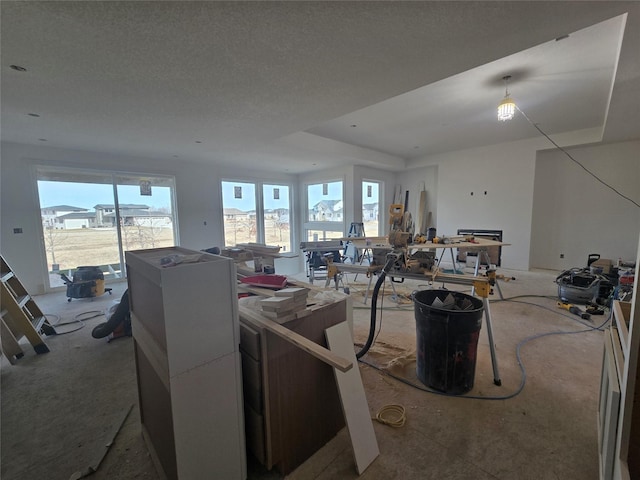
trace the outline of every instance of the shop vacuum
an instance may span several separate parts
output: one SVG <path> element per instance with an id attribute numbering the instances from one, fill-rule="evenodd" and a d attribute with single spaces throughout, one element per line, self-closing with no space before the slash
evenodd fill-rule
<path id="1" fill-rule="evenodd" d="M 68 303 L 74 298 L 91 298 L 100 296 L 107 292 L 111 295 L 111 288 L 105 288 L 104 274 L 98 266 L 78 266 L 73 275 L 73 280 L 71 280 L 63 273 L 60 274 L 67 288 L 66 293 Z"/>

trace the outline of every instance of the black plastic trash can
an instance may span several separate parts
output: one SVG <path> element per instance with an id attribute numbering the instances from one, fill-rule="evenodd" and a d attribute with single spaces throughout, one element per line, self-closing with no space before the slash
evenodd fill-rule
<path id="1" fill-rule="evenodd" d="M 422 383 L 433 389 L 450 394 L 462 394 L 471 390 L 474 383 L 478 337 L 481 329 L 483 310 L 483 301 L 467 294 L 445 290 L 425 290 L 413 293 L 417 343 L 417 376 Z M 454 310 L 436 307 L 432 305 L 436 298 L 443 301 L 451 294 L 458 305 L 471 302 L 471 308 L 464 310 Z"/>

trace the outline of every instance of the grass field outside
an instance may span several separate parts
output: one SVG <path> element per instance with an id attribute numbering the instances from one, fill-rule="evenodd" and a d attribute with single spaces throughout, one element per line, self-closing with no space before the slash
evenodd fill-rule
<path id="1" fill-rule="evenodd" d="M 47 257 L 47 263 L 50 271 L 54 271 L 54 264 L 61 271 L 73 270 L 79 266 L 99 266 L 119 263 L 118 242 L 116 228 L 86 228 L 88 229 L 55 230 L 45 229 L 44 241 Z M 172 229 L 166 228 L 161 229 L 146 227 L 123 227 L 123 242 L 125 251 L 148 248 L 164 247 L 174 245 L 173 233 Z"/>
<path id="2" fill-rule="evenodd" d="M 58 271 L 70 275 L 78 266 L 99 266 L 107 273 L 109 264 L 119 273 L 119 257 L 117 232 L 115 228 L 83 228 L 66 230 L 60 229 L 45 229 L 44 236 L 48 271 L 52 274 L 51 278 L 58 277 Z M 124 251 L 172 246 L 175 245 L 172 228 L 157 228 L 138 226 L 127 226 L 122 229 Z M 273 220 L 266 220 L 265 225 L 266 245 L 281 245 L 281 253 L 295 251 L 290 242 L 289 224 L 278 224 Z M 225 222 L 225 239 L 228 246 L 256 241 L 255 225 Z M 365 222 L 365 232 L 370 236 L 378 236 L 378 222 Z M 345 236 L 340 232 L 330 232 L 336 234 L 326 238 L 334 238 Z M 51 286 L 62 285 L 61 281 L 52 281 Z"/>

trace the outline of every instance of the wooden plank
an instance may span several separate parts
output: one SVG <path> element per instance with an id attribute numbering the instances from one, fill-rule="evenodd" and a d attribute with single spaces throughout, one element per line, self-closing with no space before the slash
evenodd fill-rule
<path id="1" fill-rule="evenodd" d="M 352 444 L 357 471 L 360 476 L 379 454 L 379 450 L 359 370 L 357 366 L 346 373 L 334 370 L 344 414 Z M 332 351 L 344 357 L 349 359 L 355 363 L 356 359 L 350 329 L 345 321 L 326 329 L 325 333 L 329 347 Z"/>
<path id="2" fill-rule="evenodd" d="M 629 353 L 629 331 L 628 322 L 631 316 L 631 302 L 622 302 L 618 300 L 613 300 L 612 304 L 614 321 L 619 333 L 620 342 L 624 352 L 624 356 L 627 357 Z"/>
<path id="3" fill-rule="evenodd" d="M 353 362 L 345 359 L 339 356 L 308 339 L 294 332 L 270 319 L 263 316 L 259 313 L 246 307 L 239 306 L 239 315 L 249 320 L 270 331 L 300 348 L 310 354 L 342 372 L 346 372 L 353 367 Z"/>
<path id="4" fill-rule="evenodd" d="M 14 297 L 4 283 L 0 283 L 2 305 L 7 311 L 6 322 L 7 326 L 13 333 L 17 340 L 25 336 L 38 354 L 49 352 L 48 347 L 35 329 L 27 315 L 19 305 Z"/>
<path id="5" fill-rule="evenodd" d="M 9 328 L 5 323 L 4 319 L 0 317 L 0 329 L 1 351 L 12 365 L 15 364 L 16 358 L 22 357 L 24 353 L 17 340 Z"/>
<path id="6" fill-rule="evenodd" d="M 309 291 L 307 288 L 295 287 L 290 287 L 275 291 L 275 297 L 291 297 L 296 298 L 303 297 L 307 297 Z"/>
<path id="7" fill-rule="evenodd" d="M 295 306 L 293 297 L 279 297 L 276 296 L 261 300 L 261 305 L 264 310 L 277 311 L 282 311 L 289 310 Z"/>
<path id="8" fill-rule="evenodd" d="M 427 206 L 427 191 L 423 188 L 420 193 L 418 211 L 418 223 L 419 221 L 417 232 L 420 233 L 426 234 L 428 228 L 427 217 L 428 213 Z"/>

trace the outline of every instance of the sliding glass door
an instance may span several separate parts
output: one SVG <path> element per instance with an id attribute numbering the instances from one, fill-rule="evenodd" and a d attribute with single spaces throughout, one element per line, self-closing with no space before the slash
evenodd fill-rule
<path id="1" fill-rule="evenodd" d="M 176 220 L 174 214 L 174 180 L 170 177 L 154 177 L 46 167 L 37 167 L 37 183 L 42 225 L 42 242 L 47 260 L 47 276 L 50 288 L 64 286 L 61 273 L 71 278 L 78 266 L 99 266 L 104 273 L 106 281 L 124 277 L 124 251 L 176 245 Z"/>

